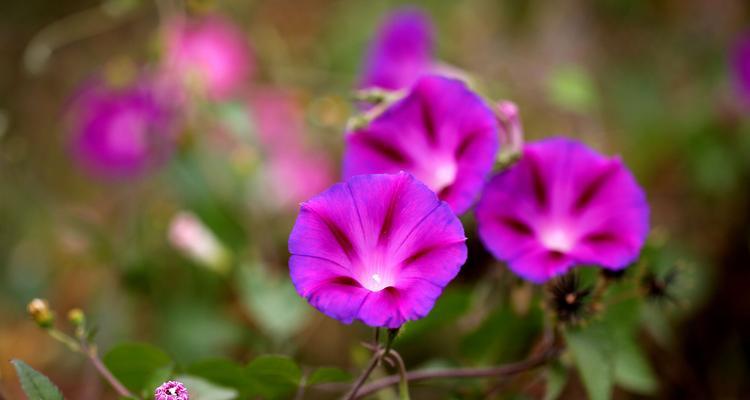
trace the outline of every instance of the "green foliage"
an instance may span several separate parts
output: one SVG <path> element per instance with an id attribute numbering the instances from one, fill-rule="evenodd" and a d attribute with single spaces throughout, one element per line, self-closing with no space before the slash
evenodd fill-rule
<path id="1" fill-rule="evenodd" d="M 188 375 L 176 377 L 176 380 L 182 382 L 189 391 L 191 400 L 232 400 L 238 398 L 238 391 L 234 389 L 226 388 L 212 383 L 207 380 L 201 378 Z"/>
<path id="2" fill-rule="evenodd" d="M 607 400 L 611 398 L 612 388 L 614 384 L 614 367 L 611 355 L 612 349 L 611 337 L 603 324 L 593 324 L 585 329 L 569 330 L 565 332 L 566 343 L 574 358 L 575 364 L 579 372 L 584 385 L 591 400 Z"/>
<path id="3" fill-rule="evenodd" d="M 558 106 L 573 112 L 586 112 L 592 109 L 597 100 L 596 91 L 595 87 L 590 77 L 584 70 L 576 66 L 573 65 L 560 68 L 554 71 L 550 77 L 548 83 L 548 89 L 551 100 Z"/>
<path id="4" fill-rule="evenodd" d="M 416 321 L 410 322 L 403 327 L 399 333 L 395 341 L 396 345 L 401 346 L 408 346 L 418 342 L 425 340 L 425 335 L 437 333 L 443 328 L 451 325 L 469 309 L 471 301 L 471 291 L 463 289 L 447 289 L 437 301 L 433 309 L 426 317 Z"/>
<path id="5" fill-rule="evenodd" d="M 300 368 L 293 360 L 286 356 L 270 355 L 264 355 L 257 358 L 250 362 L 245 369 L 245 376 L 251 388 L 251 394 L 262 396 L 267 399 L 275 399 L 286 398 L 298 388 L 302 375 Z"/>
<path id="6" fill-rule="evenodd" d="M 518 315 L 508 306 L 498 308 L 483 321 L 477 330 L 464 337 L 461 344 L 462 354 L 481 363 L 491 363 L 509 361 L 522 358 L 531 344 L 531 341 L 541 329 L 543 313 L 536 307 L 531 309 L 527 315 Z"/>
<path id="7" fill-rule="evenodd" d="M 298 332 L 307 321 L 309 316 L 310 308 L 296 292 L 290 281 L 285 277 L 273 277 L 262 264 L 248 264 L 241 267 L 238 272 L 237 283 L 243 306 L 247 309 L 264 332 L 273 340 L 277 342 L 284 342 Z"/>
<path id="8" fill-rule="evenodd" d="M 116 346 L 103 357 L 103 362 L 112 373 L 118 379 L 129 389 L 135 393 L 140 393 L 153 389 L 153 385 L 158 384 L 170 375 L 172 362 L 169 356 L 161 350 L 151 345 L 139 343 L 127 343 Z"/>
<path id="9" fill-rule="evenodd" d="M 546 382 L 546 390 L 544 400 L 556 400 L 562 392 L 568 379 L 568 372 L 564 366 L 557 362 L 549 366 L 545 372 Z"/>
<path id="10" fill-rule="evenodd" d="M 21 383 L 22 388 L 29 400 L 64 400 L 63 396 L 59 390 L 48 378 L 32 368 L 21 360 L 12 360 L 11 362 L 14 366 Z"/>
<path id="11" fill-rule="evenodd" d="M 187 367 L 186 372 L 193 376 L 201 378 L 221 386 L 236 389 L 239 393 L 244 394 L 248 393 L 250 389 L 249 383 L 247 381 L 244 367 L 232 361 L 221 359 L 209 359 L 194 363 Z"/>
<path id="12" fill-rule="evenodd" d="M 352 380 L 352 376 L 348 373 L 338 368 L 330 367 L 321 367 L 314 371 L 307 380 L 307 385 L 314 385 L 323 383 L 338 382 L 347 382 Z"/>

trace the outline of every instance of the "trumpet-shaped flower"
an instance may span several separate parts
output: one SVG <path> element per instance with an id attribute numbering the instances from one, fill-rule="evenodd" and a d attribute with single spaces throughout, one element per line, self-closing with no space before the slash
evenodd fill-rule
<path id="1" fill-rule="evenodd" d="M 163 99 L 161 88 L 157 82 L 149 78 L 144 78 L 129 87 L 115 88 L 97 80 L 90 83 L 73 99 L 70 109 L 73 154 L 81 166 L 91 175 L 110 178 L 129 178 L 139 176 L 164 160 L 172 150 L 175 130 L 173 107 L 167 106 Z"/>
<path id="2" fill-rule="evenodd" d="M 364 88 L 373 87 L 378 87 L 382 89 L 396 90 L 408 87 L 417 80 L 419 76 L 433 68 L 433 28 L 427 16 L 417 9 L 413 8 L 405 8 L 394 12 L 386 18 L 368 52 L 360 86 Z"/>
<path id="3" fill-rule="evenodd" d="M 432 191 L 409 174 L 402 172 L 397 174 L 360 175 L 333 186 L 321 194 L 302 204 L 300 212 L 289 239 L 291 278 L 299 294 L 324 314 L 348 324 L 355 320 L 360 320 L 369 326 L 396 328 L 408 321 L 424 317 L 431 309 L 445 286 L 457 275 L 467 256 L 463 226 L 445 202 L 440 201 Z"/>
<path id="4" fill-rule="evenodd" d="M 532 143 L 525 146 L 521 160 L 511 168 L 498 174 L 488 183 L 476 210 L 480 239 L 495 257 L 508 263 L 510 269 L 520 276 L 536 283 L 540 283 L 562 274 L 575 265 L 594 265 L 613 270 L 623 269 L 636 259 L 645 241 L 649 226 L 649 210 L 645 195 L 631 174 L 619 159 L 602 156 L 577 141 L 555 138 Z"/>
<path id="5" fill-rule="evenodd" d="M 165 73 L 192 87 L 196 88 L 214 98 L 221 99 L 233 95 L 249 76 L 255 66 L 250 49 L 241 30 L 228 21 L 218 16 L 211 16 L 198 19 L 173 19 L 167 27 L 165 37 Z"/>
<path id="6" fill-rule="evenodd" d="M 497 119 L 490 108 L 459 80 L 430 75 L 420 78 L 406 97 L 396 102 L 366 126 L 349 134 L 344 159 L 344 177 L 370 173 L 393 173 L 403 170 L 411 173 L 446 201 L 458 215 L 465 212 L 475 200 L 493 166 L 499 145 Z"/>

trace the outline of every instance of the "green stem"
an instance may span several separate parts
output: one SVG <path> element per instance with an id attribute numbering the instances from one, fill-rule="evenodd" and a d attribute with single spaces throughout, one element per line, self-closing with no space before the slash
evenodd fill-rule
<path id="1" fill-rule="evenodd" d="M 48 329 L 48 334 L 53 338 L 57 340 L 65 345 L 72 351 L 77 352 L 81 352 L 81 347 L 75 339 L 64 333 L 55 328 Z"/>
<path id="2" fill-rule="evenodd" d="M 394 360 L 398 370 L 399 378 L 399 382 L 398 386 L 399 390 L 399 400 L 410 400 L 408 380 L 405 364 L 401 356 L 395 351 L 391 351 L 389 355 L 393 361 Z"/>

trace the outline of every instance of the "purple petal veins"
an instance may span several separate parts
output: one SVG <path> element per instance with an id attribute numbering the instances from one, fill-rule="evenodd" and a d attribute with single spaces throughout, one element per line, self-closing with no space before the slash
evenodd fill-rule
<path id="1" fill-rule="evenodd" d="M 487 185 L 476 211 L 480 238 L 496 258 L 506 262 L 515 273 L 533 282 L 540 283 L 565 272 L 574 265 L 591 264 L 614 270 L 621 269 L 636 259 L 645 241 L 649 227 L 649 208 L 643 191 L 619 158 L 608 158 L 597 153 L 575 140 L 556 138 L 526 144 L 521 160 L 511 168 L 495 176 Z"/>
<path id="2" fill-rule="evenodd" d="M 344 176 L 349 177 L 361 174 L 376 173 L 395 173 L 402 170 L 409 172 L 433 190 L 459 214 L 463 213 L 471 206 L 485 182 L 485 178 L 492 168 L 499 145 L 497 119 L 490 108 L 460 81 L 433 75 L 426 75 L 418 80 L 405 98 L 395 103 L 364 128 L 350 133 L 347 137 L 347 145 L 344 157 Z"/>
<path id="3" fill-rule="evenodd" d="M 466 259 L 467 252 L 463 227 L 448 205 L 438 199 L 432 191 L 409 174 L 402 172 L 397 174 L 359 175 L 351 178 L 346 182 L 337 184 L 301 205 L 301 210 L 289 239 L 291 278 L 298 292 L 322 313 L 346 323 L 360 320 L 370 326 L 395 328 L 410 320 L 422 318 L 429 312 L 443 288 L 456 276 Z"/>

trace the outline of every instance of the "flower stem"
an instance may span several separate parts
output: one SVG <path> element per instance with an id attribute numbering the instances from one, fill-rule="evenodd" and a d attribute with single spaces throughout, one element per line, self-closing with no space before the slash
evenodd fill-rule
<path id="1" fill-rule="evenodd" d="M 411 382 L 439 379 L 464 378 L 494 378 L 512 376 L 538 367 L 545 364 L 559 355 L 561 349 L 552 345 L 545 351 L 519 362 L 492 367 L 484 368 L 462 368 L 435 370 L 422 370 L 407 372 L 404 380 Z M 389 376 L 375 381 L 361 388 L 355 396 L 346 398 L 352 400 L 365 397 L 402 381 L 402 377 L 398 374 Z"/>
<path id="2" fill-rule="evenodd" d="M 382 350 L 376 349 L 366 368 L 358 378 L 353 386 L 349 392 L 345 397 L 346 400 L 352 400 L 358 398 L 358 392 L 364 383 L 377 366 L 383 354 Z"/>
<path id="3" fill-rule="evenodd" d="M 83 344 L 80 351 L 87 357 L 98 372 L 102 376 L 120 396 L 125 397 L 134 398 L 136 397 L 114 376 L 99 358 L 95 347 L 90 347 Z"/>
<path id="4" fill-rule="evenodd" d="M 399 381 L 399 400 L 410 400 L 409 389 L 406 367 L 404 362 L 401 356 L 395 351 L 391 350 L 388 356 L 393 360 L 394 360 L 397 367 L 400 380 Z"/>

